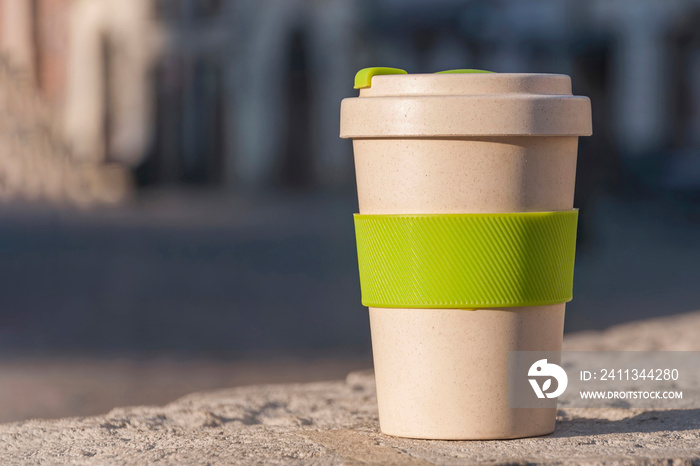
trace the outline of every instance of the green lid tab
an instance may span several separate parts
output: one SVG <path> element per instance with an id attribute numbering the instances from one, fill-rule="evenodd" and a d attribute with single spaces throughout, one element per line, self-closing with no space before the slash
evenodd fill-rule
<path id="1" fill-rule="evenodd" d="M 385 67 L 370 67 L 362 69 L 355 74 L 354 87 L 356 89 L 369 88 L 371 85 L 371 80 L 373 76 L 378 75 L 407 74 L 407 71 L 401 69 Z"/>

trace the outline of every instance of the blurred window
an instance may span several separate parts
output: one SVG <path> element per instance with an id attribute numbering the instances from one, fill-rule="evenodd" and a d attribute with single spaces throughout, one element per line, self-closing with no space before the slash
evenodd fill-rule
<path id="1" fill-rule="evenodd" d="M 183 8 L 183 0 L 154 0 L 154 15 L 157 20 L 177 20 L 181 19 Z"/>
<path id="2" fill-rule="evenodd" d="M 211 57 L 200 57 L 190 62 L 174 55 L 163 59 L 154 70 L 153 83 L 156 98 L 155 121 L 155 143 L 151 154 L 136 173 L 140 184 L 181 183 L 203 185 L 221 183 L 224 161 L 225 102 L 224 67 L 221 62 Z"/>
<path id="3" fill-rule="evenodd" d="M 179 178 L 181 182 L 197 184 L 219 183 L 222 179 L 224 119 L 224 105 L 225 99 L 223 75 L 223 66 L 217 61 L 202 57 L 189 66 L 184 93 L 181 140 L 182 148 L 179 172 Z"/>
<path id="4" fill-rule="evenodd" d="M 224 0 L 195 0 L 192 11 L 194 19 L 205 19 L 212 18 L 218 15 L 223 11 L 224 7 Z"/>

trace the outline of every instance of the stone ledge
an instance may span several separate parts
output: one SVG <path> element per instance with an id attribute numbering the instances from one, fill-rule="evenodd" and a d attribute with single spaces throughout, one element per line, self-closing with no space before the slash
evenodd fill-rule
<path id="1" fill-rule="evenodd" d="M 593 410 L 560 409 L 556 433 L 545 437 L 504 441 L 429 441 L 395 438 L 383 435 L 378 430 L 373 375 L 368 371 L 351 373 L 345 381 L 247 387 L 191 394 L 163 407 L 116 408 L 104 416 L 52 420 L 34 420 L 0 426 L 0 455 L 6 463 L 67 463 L 78 464 L 101 463 L 136 464 L 159 462 L 195 464 L 361 464 L 454 464 L 477 463 L 504 464 L 700 464 L 700 410 L 655 410 L 607 408 Z M 681 328 L 699 328 L 700 312 L 638 324 L 629 324 L 604 332 L 571 336 L 569 349 L 596 348 L 612 349 L 616 340 L 633 338 L 635 330 L 641 339 L 651 327 L 657 336 Z M 683 349 L 698 349 L 698 339 L 686 331 L 683 336 L 694 339 L 684 343 Z M 667 349 L 659 341 L 679 343 L 678 338 L 656 338 L 655 349 Z"/>

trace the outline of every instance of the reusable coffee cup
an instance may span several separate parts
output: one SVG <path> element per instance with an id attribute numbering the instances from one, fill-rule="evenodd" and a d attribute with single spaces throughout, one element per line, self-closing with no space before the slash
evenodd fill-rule
<path id="1" fill-rule="evenodd" d="M 570 77 L 561 74 L 504 74 L 460 69 L 436 74 L 411 74 L 392 68 L 361 69 L 354 80 L 360 96 L 342 100 L 340 137 L 353 139 L 359 206 L 355 221 L 362 299 L 369 312 L 381 432 L 395 436 L 430 439 L 505 439 L 549 434 L 554 431 L 556 408 L 510 408 L 508 404 L 508 356 L 511 351 L 561 351 L 565 303 L 571 300 L 577 217 L 573 204 L 578 137 L 592 134 L 589 98 L 572 95 Z"/>

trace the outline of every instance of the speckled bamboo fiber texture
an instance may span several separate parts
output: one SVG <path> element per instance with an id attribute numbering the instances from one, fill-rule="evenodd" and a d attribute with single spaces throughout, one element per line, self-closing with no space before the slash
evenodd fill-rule
<path id="1" fill-rule="evenodd" d="M 360 214 L 454 214 L 553 211 L 573 209 L 573 203 L 578 136 L 590 134 L 590 104 L 586 98 L 572 96 L 570 78 L 562 75 L 489 74 L 375 75 L 370 88 L 361 90 L 359 98 L 344 99 L 341 111 L 341 137 L 353 138 Z M 444 439 L 495 439 L 542 435 L 554 431 L 555 409 L 508 409 L 507 354 L 514 350 L 561 350 L 565 304 L 545 306 L 474 310 L 369 308 L 381 432 L 413 438 Z"/>

